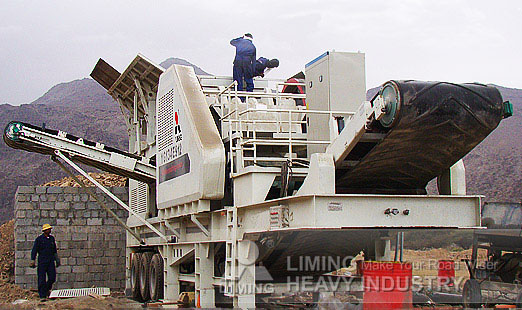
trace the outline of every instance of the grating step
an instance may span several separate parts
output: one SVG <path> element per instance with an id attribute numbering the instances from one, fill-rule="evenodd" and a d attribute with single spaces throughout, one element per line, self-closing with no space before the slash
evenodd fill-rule
<path id="1" fill-rule="evenodd" d="M 71 298 L 83 296 L 89 296 L 90 294 L 94 294 L 102 296 L 109 296 L 110 294 L 110 289 L 106 287 L 95 287 L 93 288 L 85 288 L 71 289 L 67 289 L 55 290 L 51 291 L 49 298 Z"/>

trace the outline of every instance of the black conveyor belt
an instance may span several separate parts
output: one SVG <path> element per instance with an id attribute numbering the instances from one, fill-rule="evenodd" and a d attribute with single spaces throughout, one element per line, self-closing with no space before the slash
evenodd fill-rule
<path id="1" fill-rule="evenodd" d="M 348 156 L 346 160 L 358 160 L 357 164 L 348 169 L 339 169 L 336 173 L 337 193 L 424 193 L 428 182 L 441 174 L 469 152 L 492 132 L 496 128 L 503 117 L 502 98 L 499 92 L 495 87 L 478 84 L 456 84 L 440 82 L 400 81 L 391 81 L 399 91 L 400 103 L 396 121 L 390 129 L 380 128 L 381 132 L 386 132 L 384 139 L 377 143 L 357 146 Z"/>

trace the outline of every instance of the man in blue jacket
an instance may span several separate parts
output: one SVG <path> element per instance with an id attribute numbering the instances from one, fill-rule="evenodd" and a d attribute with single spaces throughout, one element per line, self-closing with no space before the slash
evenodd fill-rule
<path id="1" fill-rule="evenodd" d="M 56 280 L 56 276 L 55 261 L 56 263 L 56 267 L 60 267 L 60 261 L 57 253 L 57 249 L 55 239 L 51 234 L 52 226 L 48 224 L 44 224 L 42 228 L 42 235 L 36 238 L 31 252 L 32 268 L 36 267 L 35 260 L 38 254 L 38 265 L 37 269 L 38 281 L 38 290 L 40 298 L 44 299 L 48 297 L 49 292 L 53 284 Z M 47 276 L 47 282 L 46 279 L 46 274 Z"/>
<path id="2" fill-rule="evenodd" d="M 258 76 L 263 77 L 270 70 L 279 66 L 279 62 L 278 59 L 272 59 L 270 60 L 266 58 L 262 57 L 256 60 L 254 76 Z"/>
<path id="3" fill-rule="evenodd" d="M 243 79 L 246 84 L 246 91 L 252 92 L 254 88 L 253 80 L 255 67 L 256 57 L 256 49 L 252 41 L 253 37 L 249 32 L 242 37 L 237 38 L 230 41 L 230 44 L 236 48 L 236 52 L 234 61 L 233 72 L 233 77 L 237 83 L 237 88 L 238 92 L 243 90 Z"/>

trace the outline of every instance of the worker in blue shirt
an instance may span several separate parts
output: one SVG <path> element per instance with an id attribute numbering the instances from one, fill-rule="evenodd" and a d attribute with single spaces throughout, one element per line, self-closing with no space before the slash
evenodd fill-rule
<path id="1" fill-rule="evenodd" d="M 266 58 L 262 57 L 261 57 L 256 61 L 255 65 L 255 69 L 254 76 L 258 76 L 263 77 L 270 70 L 279 66 L 279 61 L 276 59 L 272 59 L 270 60 Z"/>
<path id="2" fill-rule="evenodd" d="M 36 267 L 35 261 L 38 254 L 37 277 L 38 275 L 38 290 L 40 298 L 44 299 L 48 297 L 50 289 L 51 289 L 53 284 L 56 280 L 56 273 L 55 262 L 58 268 L 60 265 L 60 260 L 57 254 L 57 249 L 55 239 L 51 234 L 52 226 L 46 223 L 42 228 L 42 234 L 35 239 L 31 254 L 31 261 L 32 259 L 31 267 L 34 268 Z"/>
<path id="3" fill-rule="evenodd" d="M 243 79 L 246 84 L 246 91 L 252 92 L 254 88 L 253 80 L 255 67 L 256 57 L 256 49 L 253 43 L 252 44 L 253 37 L 249 32 L 242 37 L 237 38 L 230 41 L 230 44 L 236 48 L 236 52 L 234 61 L 233 72 L 233 77 L 237 84 L 237 90 L 242 92 L 243 88 Z"/>

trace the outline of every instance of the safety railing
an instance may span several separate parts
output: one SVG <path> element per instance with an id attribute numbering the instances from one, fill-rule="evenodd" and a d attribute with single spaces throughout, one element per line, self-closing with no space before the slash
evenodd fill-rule
<path id="1" fill-rule="evenodd" d="M 330 121 L 339 116 L 349 118 L 353 112 L 309 110 L 304 106 L 297 106 L 295 102 L 299 99 L 306 100 L 306 94 L 282 93 L 283 86 L 300 86 L 304 88 L 305 83 L 290 83 L 283 81 L 275 81 L 276 89 L 274 90 L 248 92 L 237 90 L 237 83 L 234 81 L 220 90 L 204 91 L 207 95 L 215 98 L 213 105 L 220 116 L 223 140 L 228 144 L 232 173 L 240 172 L 245 167 L 255 165 L 270 166 L 277 167 L 288 161 L 298 163 L 306 163 L 306 155 L 301 157 L 294 151 L 298 150 L 302 151 L 311 145 L 329 145 L 331 140 L 309 140 L 303 128 L 307 127 L 307 119 L 312 115 L 326 115 Z M 260 152 L 261 146 L 273 146 L 285 151 L 284 156 L 274 156 L 270 154 Z M 274 104 L 262 104 L 263 100 Z M 324 126 L 330 126 L 329 120 Z"/>

